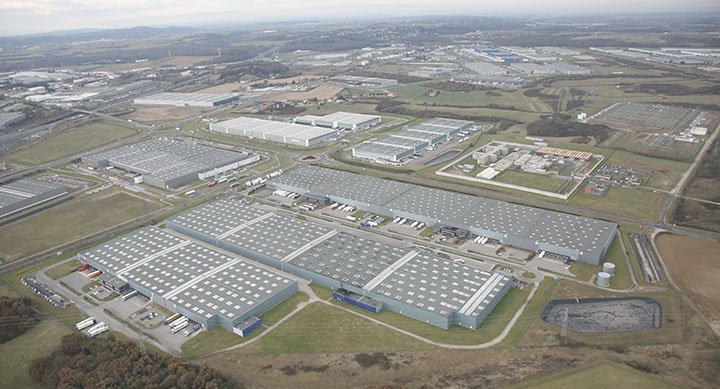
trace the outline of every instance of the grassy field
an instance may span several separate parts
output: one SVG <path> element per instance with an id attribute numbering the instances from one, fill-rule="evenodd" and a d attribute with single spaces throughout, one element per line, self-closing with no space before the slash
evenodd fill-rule
<path id="1" fill-rule="evenodd" d="M 610 346 L 619 345 L 627 347 L 632 345 L 673 343 L 683 341 L 683 329 L 688 323 L 689 317 L 693 315 L 691 308 L 683 304 L 677 293 L 671 290 L 651 292 L 634 292 L 632 296 L 653 298 L 663 306 L 663 321 L 661 329 L 650 329 L 634 331 L 602 333 L 582 333 L 567 331 L 567 343 Z M 533 347 L 538 346 L 557 346 L 562 343 L 559 337 L 560 327 L 549 324 L 540 319 L 539 314 L 542 310 L 542 306 L 528 322 L 521 320 L 521 324 L 527 326 L 522 333 L 515 335 L 519 337 L 514 341 L 516 345 Z M 600 297 L 606 298 L 623 297 L 628 297 L 629 294 L 606 291 L 569 281 L 558 281 L 547 300 Z"/>
<path id="2" fill-rule="evenodd" d="M 650 389 L 681 388 L 676 385 L 657 376 L 634 369 L 628 366 L 606 361 L 600 361 L 595 363 L 566 371 L 527 381 L 507 387 L 507 389 L 519 389 L 528 388 L 539 389 L 544 388 L 553 389 L 576 388 L 611 389 L 623 388 Z"/>
<path id="3" fill-rule="evenodd" d="M 283 354 L 287 353 L 334 352 L 350 353 L 357 352 L 379 352 L 425 350 L 433 347 L 356 316 L 352 314 L 322 303 L 314 303 L 309 305 L 297 314 L 260 340 L 238 351 L 254 353 Z"/>
<path id="4" fill-rule="evenodd" d="M 46 271 L 47 276 L 53 279 L 57 279 L 69 274 L 77 270 L 81 266 L 81 262 L 78 260 L 73 260 L 54 267 Z"/>
<path id="5" fill-rule="evenodd" d="M 443 329 L 386 309 L 377 314 L 373 314 L 350 305 L 335 301 L 332 301 L 339 305 L 396 327 L 437 342 L 452 344 L 477 344 L 489 341 L 498 336 L 507 325 L 519 308 L 524 302 L 530 292 L 532 285 L 523 290 L 512 288 L 477 329 L 473 330 L 457 326 L 452 327 L 448 330 Z"/>
<path id="6" fill-rule="evenodd" d="M 0 228 L 0 254 L 7 262 L 66 243 L 143 215 L 145 210 L 143 200 L 122 192 L 105 192 L 91 196 L 72 200 L 57 206 L 7 225 Z M 158 203 L 147 201 L 148 212 L 161 208 Z"/>
<path id="7" fill-rule="evenodd" d="M 570 205 L 575 207 L 596 210 L 626 217 L 649 221 L 654 221 L 658 218 L 666 195 L 662 193 L 656 193 L 646 190 L 630 188 L 612 187 L 607 190 L 604 196 L 596 196 L 579 191 L 571 200 Z"/>
<path id="8" fill-rule="evenodd" d="M 68 131 L 56 136 L 34 143 L 27 147 L 4 156 L 0 160 L 25 165 L 37 165 L 98 147 L 129 136 L 136 134 L 136 130 L 119 124 L 100 122 L 95 122 Z"/>
<path id="9" fill-rule="evenodd" d="M 671 190 L 678 181 L 682 175 L 688 168 L 690 164 L 682 162 L 643 156 L 625 151 L 621 150 L 616 150 L 610 157 L 606 163 L 610 165 L 617 165 L 651 172 L 651 176 L 645 186 L 663 190 Z"/>
<path id="10" fill-rule="evenodd" d="M 241 337 L 223 328 L 218 327 L 210 331 L 203 331 L 193 337 L 181 345 L 182 356 L 186 358 L 195 358 L 228 347 L 248 341 L 263 333 L 266 327 L 271 326 L 294 310 L 299 303 L 308 300 L 308 296 L 301 292 L 297 293 L 268 311 L 260 317 L 263 327 L 254 331 L 247 337 Z"/>
<path id="11" fill-rule="evenodd" d="M 441 91 L 437 96 L 431 97 L 424 95 L 430 88 L 420 82 L 414 84 L 406 84 L 388 89 L 397 95 L 397 99 L 412 104 L 423 104 L 427 101 L 428 105 L 433 105 L 433 109 L 442 109 L 445 107 L 437 107 L 444 105 L 464 107 L 490 107 L 491 103 L 503 107 L 513 108 L 520 111 L 539 112 L 551 112 L 550 107 L 536 99 L 524 96 L 521 91 L 515 91 L 511 92 L 505 91 L 500 92 L 492 91 L 501 94 L 501 96 L 496 96 L 492 94 L 488 95 L 488 91 L 453 92 L 447 91 Z"/>
<path id="12" fill-rule="evenodd" d="M 499 175 L 495 180 L 496 181 L 511 184 L 552 192 L 557 192 L 567 180 L 565 179 L 554 176 L 537 174 L 508 170 Z"/>
<path id="13" fill-rule="evenodd" d="M 60 344 L 62 336 L 71 333 L 70 329 L 54 318 L 50 318 L 42 321 L 32 329 L 20 336 L 0 345 L 0 387 L 7 388 L 44 388 L 39 384 L 34 382 L 28 375 L 28 368 L 34 359 L 50 355 Z"/>
<path id="14" fill-rule="evenodd" d="M 611 279 L 610 288 L 615 289 L 627 289 L 633 284 L 629 273 L 620 242 L 621 237 L 618 234 L 614 239 L 602 260 L 600 265 L 593 265 L 577 261 L 572 266 L 570 270 L 580 280 L 585 281 L 589 281 L 593 275 L 602 270 L 602 263 L 607 262 L 616 264 L 615 274 Z"/>
<path id="15" fill-rule="evenodd" d="M 535 294 L 516 323 L 501 344 L 502 346 L 513 347 L 518 346 L 522 341 L 531 323 L 535 322 L 554 292 L 558 284 L 556 280 L 546 277 L 541 281 Z"/>

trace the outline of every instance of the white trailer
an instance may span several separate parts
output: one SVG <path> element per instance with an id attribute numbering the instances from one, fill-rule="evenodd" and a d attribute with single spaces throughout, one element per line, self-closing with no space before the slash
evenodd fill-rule
<path id="1" fill-rule="evenodd" d="M 408 220 L 404 218 L 400 220 L 399 223 L 400 225 L 404 225 L 407 221 Z"/>
<path id="2" fill-rule="evenodd" d="M 396 217 L 393 221 L 393 223 L 397 224 L 401 219 L 400 217 Z"/>
<path id="3" fill-rule="evenodd" d="M 545 255 L 545 251 L 543 250 L 541 251 L 540 252 L 538 258 L 542 259 Z"/>
<path id="4" fill-rule="evenodd" d="M 173 329 L 176 327 L 180 326 L 189 322 L 189 320 L 187 317 L 183 316 L 169 324 L 172 329 Z"/>
<path id="5" fill-rule="evenodd" d="M 104 322 L 100 322 L 94 325 L 87 329 L 88 333 L 92 332 L 94 330 L 103 326 L 105 326 L 105 324 Z"/>
<path id="6" fill-rule="evenodd" d="M 93 317 L 89 317 L 89 318 L 83 320 L 77 323 L 76 323 L 75 327 L 76 325 L 77 330 L 82 330 L 91 326 L 95 323 L 95 321 Z"/>
<path id="7" fill-rule="evenodd" d="M 180 331 L 185 328 L 189 325 L 189 321 L 186 321 L 181 324 L 172 328 L 171 330 L 171 334 L 174 334 Z"/>
<path id="8" fill-rule="evenodd" d="M 414 221 L 410 226 L 411 228 L 415 228 L 419 223 L 418 221 Z"/>
<path id="9" fill-rule="evenodd" d="M 94 337 L 109 330 L 109 326 L 105 325 L 102 326 L 88 332 L 88 334 L 90 337 Z"/>

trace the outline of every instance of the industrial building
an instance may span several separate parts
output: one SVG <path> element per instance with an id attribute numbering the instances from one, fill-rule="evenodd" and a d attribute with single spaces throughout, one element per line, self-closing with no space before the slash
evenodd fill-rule
<path id="1" fill-rule="evenodd" d="M 237 200 L 219 200 L 196 208 L 166 221 L 166 226 L 172 230 L 303 278 L 335 290 L 343 301 L 355 301 L 355 305 L 373 312 L 385 308 L 445 329 L 457 324 L 474 330 L 482 322 L 511 287 L 511 280 L 502 274 L 486 271 L 445 260 L 423 250 L 392 245 L 361 235 L 350 234 L 319 224 L 306 221 L 256 205 L 247 204 Z"/>
<path id="2" fill-rule="evenodd" d="M 165 92 L 134 99 L 134 104 L 143 105 L 166 105 L 184 107 L 182 106 L 205 107 L 213 107 L 234 101 L 241 97 L 237 94 L 214 94 L 192 93 L 181 93 Z"/>
<path id="3" fill-rule="evenodd" d="M 369 77 L 355 76 L 346 75 L 344 76 L 335 76 L 330 78 L 329 81 L 331 82 L 353 87 L 370 88 L 384 88 L 398 85 L 398 81 L 393 79 L 377 78 L 373 77 Z"/>
<path id="4" fill-rule="evenodd" d="M 67 189 L 62 185 L 26 178 L 10 183 L 0 185 L 0 217 L 6 216 L 11 214 L 63 195 L 67 193 Z"/>
<path id="5" fill-rule="evenodd" d="M 242 258 L 228 255 L 202 244 L 196 243 L 188 239 L 154 227 L 147 227 L 78 254 L 80 260 L 107 275 L 109 279 L 118 279 L 154 302 L 174 312 L 179 313 L 209 329 L 219 326 L 240 334 L 244 328 L 238 328 L 246 319 L 261 315 L 297 292 L 298 288 L 297 281 L 273 271 L 258 266 Z"/>
<path id="6" fill-rule="evenodd" d="M 293 145 L 307 147 L 315 146 L 328 140 L 336 135 L 337 131 L 333 129 L 259 119 L 242 117 L 229 120 L 210 124 L 210 130 L 224 134 L 242 136 L 250 138 L 254 138 Z"/>
<path id="7" fill-rule="evenodd" d="M 598 220 L 473 196 L 330 169 L 311 166 L 305 166 L 269 180 L 267 186 L 274 189 L 280 189 L 298 193 L 307 198 L 328 203 L 337 202 L 382 215 L 405 218 L 422 222 L 430 226 L 446 226 L 466 231 L 472 236 L 483 236 L 512 246 L 535 251 L 544 251 L 588 263 L 598 264 L 610 245 L 617 230 L 616 224 Z"/>
<path id="8" fill-rule="evenodd" d="M 438 143 L 449 139 L 456 134 L 472 127 L 474 122 L 441 118 L 434 118 L 379 139 L 366 142 L 356 146 L 352 150 L 352 156 L 359 158 L 397 162 Z"/>
<path id="9" fill-rule="evenodd" d="M 226 150 L 198 144 L 192 141 L 175 138 L 160 138 L 141 142 L 82 157 L 83 162 L 95 168 L 104 168 L 113 167 L 137 174 L 136 183 L 144 182 L 151 185 L 166 189 L 175 188 L 195 180 L 209 178 L 246 165 L 259 161 L 260 155 Z"/>
<path id="10" fill-rule="evenodd" d="M 0 112 L 0 129 L 3 129 L 19 122 L 23 121 L 27 116 L 22 112 Z"/>
<path id="11" fill-rule="evenodd" d="M 512 53 L 496 49 L 485 48 L 483 49 L 477 49 L 477 53 L 482 57 L 486 59 L 494 62 L 507 63 L 513 63 L 526 61 L 521 57 Z"/>
<path id="12" fill-rule="evenodd" d="M 297 117 L 292 121 L 297 124 L 302 124 L 337 129 L 354 130 L 352 131 L 365 130 L 381 123 L 381 117 L 376 115 L 370 115 L 353 113 L 339 112 L 334 113 L 322 116 L 312 115 L 306 115 Z"/>

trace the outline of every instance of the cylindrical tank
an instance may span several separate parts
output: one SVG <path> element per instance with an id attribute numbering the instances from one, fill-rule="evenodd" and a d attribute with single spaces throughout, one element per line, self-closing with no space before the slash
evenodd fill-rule
<path id="1" fill-rule="evenodd" d="M 611 276 L 609 273 L 605 272 L 599 272 L 597 276 L 597 283 L 599 286 L 603 286 L 605 287 L 609 286 Z"/>
<path id="2" fill-rule="evenodd" d="M 604 263 L 603 266 L 602 272 L 604 272 L 609 274 L 612 276 L 614 275 L 615 271 L 615 264 L 608 262 Z"/>

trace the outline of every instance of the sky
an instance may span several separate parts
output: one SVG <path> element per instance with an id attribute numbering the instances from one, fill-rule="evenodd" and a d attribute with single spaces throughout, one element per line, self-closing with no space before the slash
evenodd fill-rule
<path id="1" fill-rule="evenodd" d="M 431 15 L 445 15 L 554 14 L 630 12 L 660 12 L 677 10 L 698 11 L 720 8 L 718 0 L 541 0 L 341 0 L 30 0 L 0 0 L 0 36 L 14 35 L 72 29 L 99 28 L 122 28 L 138 26 L 192 26 L 235 23 L 242 24 L 283 20 L 319 20 L 356 18 Z"/>

